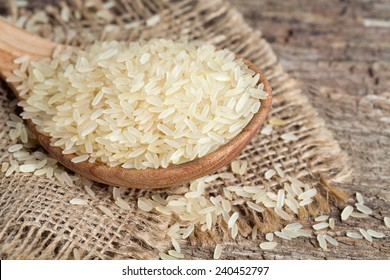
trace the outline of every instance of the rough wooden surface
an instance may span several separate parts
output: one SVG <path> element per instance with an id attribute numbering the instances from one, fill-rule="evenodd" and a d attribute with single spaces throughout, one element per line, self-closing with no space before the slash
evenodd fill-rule
<path id="1" fill-rule="evenodd" d="M 232 5 L 238 9 L 253 28 L 261 31 L 265 38 L 270 42 L 282 65 L 290 75 L 302 82 L 312 103 L 326 121 L 327 125 L 344 150 L 349 154 L 354 171 L 352 183 L 340 186 L 352 195 L 359 191 L 364 195 L 366 202 L 375 212 L 374 217 L 365 221 L 349 221 L 343 224 L 339 221 L 336 226 L 335 235 L 341 243 L 337 248 L 332 247 L 328 252 L 321 251 L 313 241 L 297 240 L 282 243 L 277 253 L 264 253 L 249 247 L 226 247 L 230 259 L 256 259 L 260 258 L 273 259 L 390 259 L 390 238 L 371 243 L 364 241 L 355 241 L 342 237 L 346 229 L 360 228 L 374 228 L 388 233 L 381 220 L 381 216 L 390 216 L 390 36 L 390 1 L 386 0 L 366 1 L 362 0 L 351 1 L 321 0 L 316 1 L 304 0 L 275 1 L 271 0 L 231 0 Z M 193 249 L 188 248 L 188 254 L 198 255 L 202 253 Z"/>

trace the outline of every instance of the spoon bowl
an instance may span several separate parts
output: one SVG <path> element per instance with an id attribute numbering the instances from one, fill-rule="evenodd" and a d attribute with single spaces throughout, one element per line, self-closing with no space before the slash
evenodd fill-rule
<path id="1" fill-rule="evenodd" d="M 216 150 L 200 158 L 181 164 L 172 164 L 165 168 L 149 168 L 141 170 L 118 167 L 110 167 L 102 163 L 97 162 L 93 163 L 85 162 L 75 163 L 70 160 L 78 155 L 72 154 L 63 154 L 61 148 L 51 146 L 49 137 L 38 132 L 31 120 L 26 120 L 29 127 L 45 150 L 54 158 L 64 166 L 73 171 L 91 180 L 106 184 L 134 188 L 153 189 L 170 187 L 183 184 L 212 173 L 216 171 L 233 160 L 246 146 L 251 140 L 265 121 L 271 107 L 272 91 L 269 83 L 262 72 L 251 62 L 244 60 L 248 67 L 255 72 L 260 74 L 260 83 L 264 83 L 264 89 L 268 94 L 267 99 L 261 101 L 261 107 L 244 129 L 236 136 L 227 143 Z M 19 28 L 12 25 L 0 18 L 0 70 L 0 74 L 3 78 L 7 78 L 11 76 L 13 70 L 19 67 L 13 62 L 15 59 L 24 55 L 28 55 L 31 60 L 36 60 L 51 57 L 53 50 L 59 45 L 29 33 Z M 19 100 L 20 97 L 16 88 L 18 83 L 8 83 Z"/>

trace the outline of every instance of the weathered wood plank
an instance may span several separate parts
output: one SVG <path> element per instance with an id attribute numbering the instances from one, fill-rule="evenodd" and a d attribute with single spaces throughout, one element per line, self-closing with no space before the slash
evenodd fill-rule
<path id="1" fill-rule="evenodd" d="M 348 227 L 360 227 L 385 229 L 379 215 L 390 215 L 390 55 L 390 2 L 385 0 L 369 1 L 343 1 L 329 0 L 325 1 L 295 0 L 286 1 L 258 0 L 231 0 L 232 5 L 242 12 L 251 26 L 261 31 L 264 36 L 271 44 L 281 63 L 288 73 L 302 82 L 312 103 L 326 121 L 328 127 L 349 155 L 355 172 L 351 183 L 342 187 L 352 194 L 358 191 L 364 194 L 368 205 L 376 212 L 375 219 L 344 224 L 339 223 L 335 233 L 337 235 Z M 325 253 L 320 251 L 309 242 L 296 242 L 283 244 L 278 255 L 265 254 L 257 257 L 272 258 L 305 259 L 317 258 L 332 259 L 390 259 L 390 245 L 388 237 L 385 242 L 375 242 L 371 244 L 361 241 L 352 242 L 345 238 L 340 246 Z M 233 253 L 233 257 L 253 258 L 252 253 L 245 248 L 239 253 Z M 306 249 L 299 252 L 294 250 L 299 247 Z"/>

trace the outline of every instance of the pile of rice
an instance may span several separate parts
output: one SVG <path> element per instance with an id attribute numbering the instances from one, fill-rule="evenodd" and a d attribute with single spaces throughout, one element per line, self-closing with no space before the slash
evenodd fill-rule
<path id="1" fill-rule="evenodd" d="M 24 100 L 18 104 L 23 107 L 22 117 L 33 121 L 39 131 L 52 139 L 52 145 L 63 148 L 63 154 L 78 154 L 72 161 L 102 162 L 110 166 L 119 166 L 138 169 L 166 167 L 170 164 L 180 164 L 205 155 L 217 149 L 239 134 L 260 108 L 260 99 L 266 99 L 268 94 L 263 90 L 263 84 L 259 83 L 260 76 L 249 69 L 245 63 L 228 50 L 217 50 L 209 44 L 185 43 L 162 39 L 154 39 L 150 41 L 127 43 L 113 41 L 93 44 L 84 50 L 56 48 L 52 58 L 28 63 L 28 57 L 19 58 L 16 62 L 22 65 L 9 80 L 22 83 L 18 88 Z"/>

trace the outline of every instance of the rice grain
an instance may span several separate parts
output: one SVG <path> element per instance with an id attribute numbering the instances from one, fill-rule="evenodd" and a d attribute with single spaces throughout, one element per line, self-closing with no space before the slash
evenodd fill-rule
<path id="1" fill-rule="evenodd" d="M 353 211 L 353 207 L 349 205 L 347 206 L 343 209 L 343 210 L 341 214 L 341 220 L 345 221 L 346 220 L 347 220 Z"/>
<path id="2" fill-rule="evenodd" d="M 276 248 L 276 247 L 278 243 L 276 242 L 264 242 L 260 243 L 260 248 L 264 250 L 271 250 L 275 248 Z"/>
<path id="3" fill-rule="evenodd" d="M 354 239 L 361 239 L 364 237 L 360 234 L 355 232 L 347 232 L 346 235 L 347 236 Z"/>
<path id="4" fill-rule="evenodd" d="M 77 205 L 88 205 L 88 202 L 85 200 L 76 198 L 72 198 L 74 199 L 70 200 L 70 204 Z"/>
<path id="5" fill-rule="evenodd" d="M 102 205 L 98 205 L 98 208 L 104 213 L 111 218 L 114 218 L 114 216 L 111 210 L 106 207 Z"/>
<path id="6" fill-rule="evenodd" d="M 368 229 L 367 232 L 369 235 L 375 238 L 381 238 L 385 237 L 385 234 L 381 232 L 378 232 L 374 230 Z"/>
<path id="7" fill-rule="evenodd" d="M 364 238 L 368 241 L 371 242 L 373 241 L 372 237 L 367 231 L 363 229 L 359 229 L 359 231 Z"/>
<path id="8" fill-rule="evenodd" d="M 215 247 L 213 257 L 213 259 L 217 260 L 218 258 L 219 260 L 222 252 L 222 248 L 220 244 L 217 244 Z"/>
<path id="9" fill-rule="evenodd" d="M 356 203 L 355 205 L 357 209 L 358 210 L 363 213 L 366 214 L 372 214 L 372 209 L 371 209 L 365 205 L 364 204 Z"/>
<path id="10" fill-rule="evenodd" d="M 390 228 L 390 217 L 384 217 L 383 221 L 384 219 L 384 225 L 385 223 L 386 227 Z"/>
<path id="11" fill-rule="evenodd" d="M 317 237 L 317 239 L 321 248 L 326 251 L 327 249 L 327 245 L 324 235 L 320 234 L 318 234 Z"/>

